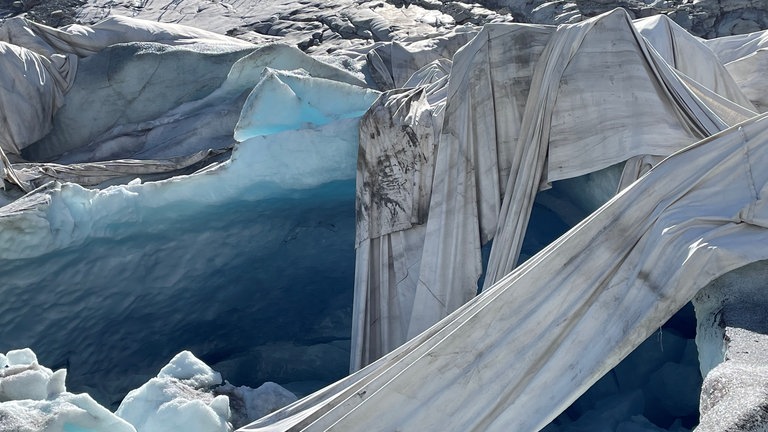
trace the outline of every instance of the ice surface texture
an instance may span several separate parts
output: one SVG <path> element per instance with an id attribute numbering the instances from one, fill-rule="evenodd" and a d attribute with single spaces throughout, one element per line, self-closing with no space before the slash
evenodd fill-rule
<path id="1" fill-rule="evenodd" d="M 74 184 L 53 184 L 4 208 L 0 220 L 0 262 L 6 282 L 1 289 L 0 323 L 5 329 L 0 341 L 5 346 L 33 346 L 47 364 L 68 365 L 72 389 L 87 391 L 107 406 L 114 406 L 129 389 L 137 387 L 161 367 L 157 362 L 187 348 L 195 351 L 234 382 L 255 386 L 267 380 L 328 383 L 347 372 L 354 254 L 354 182 L 358 136 L 358 115 L 377 93 L 331 79 L 335 76 L 354 82 L 342 72 L 310 61 L 301 62 L 294 49 L 271 49 L 269 56 L 278 65 L 308 66 L 325 78 L 309 78 L 299 73 L 291 75 L 297 94 L 309 88 L 315 97 L 331 102 L 344 99 L 322 125 L 300 122 L 278 133 L 256 136 L 237 145 L 229 161 L 200 173 L 153 183 L 134 182 L 101 190 L 87 189 Z M 211 97 L 247 88 L 252 77 L 233 67 L 228 79 Z M 260 101 L 251 97 L 244 110 L 249 110 Z"/>
<path id="2" fill-rule="evenodd" d="M 133 427 L 97 403 L 87 394 L 76 395 L 67 392 L 65 386 L 66 370 L 62 369 L 55 372 L 38 364 L 36 354 L 29 348 L 10 351 L 6 354 L 0 354 L 0 430 L 18 432 L 136 432 Z"/>
<path id="3" fill-rule="evenodd" d="M 177 355 L 163 368 L 157 376 L 137 389 L 129 392 L 115 413 L 134 425 L 138 432 L 164 432 L 172 430 L 194 432 L 225 432 L 233 430 L 228 422 L 230 416 L 229 399 L 225 396 L 215 396 L 206 390 L 221 383 L 221 376 L 187 350 Z"/>
<path id="4" fill-rule="evenodd" d="M 188 351 L 179 352 L 154 378 L 128 394 L 114 414 L 96 402 L 87 394 L 75 395 L 66 391 L 65 382 L 66 370 L 62 369 L 55 372 L 38 364 L 36 355 L 30 348 L 0 353 L 0 430 L 11 432 L 225 432 L 232 431 L 230 397 L 234 399 L 236 426 L 254 420 L 296 400 L 295 396 L 277 384 L 267 383 L 256 389 L 245 386 L 236 387 L 228 383 L 222 386 L 221 374 L 215 371 Z"/>

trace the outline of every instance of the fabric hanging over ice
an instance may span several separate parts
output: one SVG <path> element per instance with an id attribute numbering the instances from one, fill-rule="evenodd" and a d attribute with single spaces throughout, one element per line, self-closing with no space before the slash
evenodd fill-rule
<path id="1" fill-rule="evenodd" d="M 679 72 L 638 32 L 624 10 L 617 10 L 581 23 L 557 27 L 514 24 L 489 24 L 454 56 L 444 100 L 434 102 L 440 113 L 439 129 L 419 140 L 429 139 L 426 167 L 434 167 L 433 181 L 418 195 L 422 201 L 417 207 L 410 196 L 387 196 L 386 206 L 366 208 L 372 196 L 382 195 L 376 185 L 390 181 L 391 175 L 380 166 L 386 158 L 401 159 L 399 127 L 422 130 L 398 119 L 405 119 L 429 131 L 428 121 L 420 120 L 422 107 L 405 99 L 394 107 L 394 93 L 392 97 L 393 124 L 377 121 L 375 127 L 362 123 L 358 178 L 358 249 L 352 371 L 357 369 L 423 331 L 475 296 L 477 281 L 482 272 L 481 246 L 494 239 L 485 279 L 486 288 L 515 268 L 536 192 L 549 182 L 578 176 L 628 161 L 621 185 L 625 187 L 668 154 L 754 115 L 754 108 L 724 69 L 707 67 L 716 59 L 708 48 L 664 17 L 640 22 L 640 28 L 660 44 L 660 52 L 674 59 L 670 46 L 687 47 L 688 57 L 678 65 L 692 76 Z M 406 178 L 394 177 L 396 190 L 411 191 Z M 379 140 L 377 130 L 392 127 L 392 139 Z M 420 208 L 417 219 L 410 214 L 410 208 Z M 389 238 L 372 241 L 386 234 Z"/>
<path id="2" fill-rule="evenodd" d="M 686 148 L 668 158 L 573 229 L 470 302 L 396 350 L 358 372 L 274 414 L 254 422 L 240 431 L 415 430 L 534 431 L 542 428 L 695 295 L 699 289 L 718 276 L 755 261 L 768 258 L 764 245 L 768 238 L 768 212 L 764 195 L 768 189 L 768 174 L 756 168 L 768 162 L 768 116 L 762 115 Z"/>

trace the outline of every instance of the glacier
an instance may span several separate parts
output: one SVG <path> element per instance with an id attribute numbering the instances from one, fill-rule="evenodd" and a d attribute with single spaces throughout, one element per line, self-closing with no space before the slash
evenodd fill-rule
<path id="1" fill-rule="evenodd" d="M 765 259 L 760 248 L 762 178 L 751 169 L 761 157 L 764 122 L 761 84 L 751 73 L 759 67 L 761 35 L 701 42 L 659 16 L 634 22 L 619 10 L 579 23 L 559 27 L 496 23 L 402 43 L 378 41 L 370 51 L 344 51 L 328 64 L 287 45 L 249 43 L 190 28 L 115 17 L 95 26 L 54 29 L 20 19 L 7 20 L 2 28 L 7 47 L 24 55 L 3 67 L 30 87 L 3 90 L 14 97 L 35 92 L 35 79 L 46 85 L 27 111 L 6 110 L 14 127 L 36 117 L 31 135 L 13 133 L 0 136 L 4 182 L 0 212 L 3 348 L 32 346 L 45 364 L 67 371 L 68 388 L 92 396 L 64 396 L 64 374 L 41 367 L 32 351 L 8 353 L 37 373 L 37 394 L 11 397 L 45 402 L 13 402 L 8 412 L 72 412 L 74 405 L 114 424 L 105 430 L 232 430 L 344 430 L 402 428 L 410 430 L 580 430 L 607 427 L 626 430 L 689 430 L 694 409 L 690 396 L 668 397 L 660 390 L 671 385 L 697 392 L 696 345 L 674 325 L 659 332 L 655 331 L 693 298 L 697 315 L 717 312 L 717 303 L 700 295 L 743 264 Z M 292 401 L 287 393 L 267 410 L 247 410 L 254 398 L 245 388 L 222 383 L 221 376 L 234 383 L 277 381 L 301 397 L 340 379 L 288 407 L 245 426 Z M 697 330 L 702 372 L 724 373 L 717 349 L 724 336 L 703 326 Z M 65 429 L 101 430 L 104 425 L 52 422 Z M 711 183 L 731 195 L 710 206 Z M 625 385 L 647 365 L 642 391 Z M 652 333 L 670 354 L 656 359 Z M 593 339 L 608 318 L 621 323 Z M 472 392 L 472 401 L 454 397 L 458 388 Z M 128 426 L 90 397 L 131 421 Z M 22 71 L 31 63 L 40 75 L 30 77 Z M 379 38 L 387 39 L 376 21 L 369 22 Z M 748 151 L 746 162 L 737 159 L 740 144 Z M 566 313 L 562 300 L 584 313 Z M 754 197 L 737 185 L 751 183 Z"/>
<path id="2" fill-rule="evenodd" d="M 48 432 L 135 432 L 139 431 L 156 432 L 175 430 L 194 432 L 232 431 L 232 423 L 237 427 L 296 400 L 296 396 L 274 383 L 268 382 L 256 389 L 245 386 L 235 387 L 228 383 L 223 385 L 221 374 L 213 370 L 188 351 L 182 351 L 171 359 L 154 378 L 127 394 L 114 414 L 94 401 L 88 394 L 74 394 L 67 391 L 65 383 L 66 369 L 54 371 L 38 364 L 36 353 L 28 349 L 14 350 L 0 356 L 2 371 L 0 375 L 0 425 L 3 430 L 21 432 L 44 430 Z M 239 401 L 233 405 L 237 411 L 234 417 L 230 407 L 230 397 Z"/>
<path id="3" fill-rule="evenodd" d="M 3 208 L 1 264 L 8 281 L 3 287 L 4 346 L 34 346 L 47 363 L 67 367 L 72 390 L 87 391 L 107 406 L 119 403 L 123 395 L 159 367 L 158 362 L 186 348 L 205 355 L 234 382 L 297 381 L 302 392 L 345 375 L 348 359 L 347 316 L 323 316 L 322 310 L 340 310 L 351 304 L 354 251 L 354 185 L 358 118 L 379 93 L 334 79 L 334 74 L 350 82 L 358 81 L 342 71 L 323 65 L 313 68 L 313 60 L 288 46 L 236 52 L 242 58 L 236 66 L 230 57 L 217 89 L 197 105 L 193 119 L 173 111 L 157 129 L 168 125 L 176 130 L 221 112 L 222 104 L 233 104 L 228 95 L 246 93 L 238 99 L 243 107 L 230 122 L 229 140 L 241 139 L 229 158 L 192 175 L 177 175 L 164 181 L 144 182 L 137 178 L 125 184 L 92 189 L 71 183 L 50 182 Z M 311 128 L 302 117 L 306 105 L 262 103 L 272 95 L 274 85 L 286 87 L 297 100 L 335 101 L 341 96 L 346 103 L 319 110 Z M 81 127 L 66 110 L 53 126 L 94 137 L 95 124 L 114 124 L 114 114 L 97 109 L 100 105 L 83 103 L 100 116 Z M 115 127 L 121 128 L 168 109 L 165 93 L 143 95 L 151 106 Z M 252 70 L 266 59 L 265 51 L 274 52 L 275 66 L 301 64 L 317 75 Z M 164 140 L 141 137 L 154 152 L 149 157 L 165 157 L 178 143 Z M 170 55 L 196 61 L 201 56 L 197 51 L 177 50 Z M 154 337 L 149 337 L 135 322 L 155 323 Z M 306 359 L 286 368 L 284 355 Z M 155 76 L 162 83 L 174 74 L 159 69 Z M 250 306 L 253 290 L 257 290 L 260 306 Z M 297 310 L 313 314 L 317 322 L 297 315 Z M 38 148 L 61 149 L 43 140 Z M 74 89 L 73 98 L 93 93 Z M 94 383 L 86 378 L 95 374 L 104 377 Z M 229 317 L 221 326 L 215 324 L 221 316 Z M 150 104 L 157 97 L 167 106 Z M 231 344 L 234 333 L 242 344 Z M 95 353 L 86 347 L 104 347 Z M 40 314 L 49 318 L 33 322 Z M 254 50 L 262 56 L 247 57 Z"/>
<path id="4" fill-rule="evenodd" d="M 151 347 L 167 356 L 185 346 L 204 352 L 230 353 L 219 358 L 236 377 L 238 369 L 250 373 L 236 358 L 258 356 L 256 338 L 268 343 L 290 343 L 298 357 L 314 347 L 310 340 L 337 339 L 331 322 L 330 334 L 322 334 L 323 323 L 301 322 L 291 309 L 302 304 L 321 310 L 337 302 L 351 303 L 351 268 L 345 272 L 335 264 L 353 261 L 355 120 L 342 121 L 309 134 L 288 132 L 272 138 L 256 137 L 239 147 L 227 163 L 201 174 L 153 183 L 140 182 L 93 191 L 74 184 L 53 185 L 11 204 L 2 217 L 3 265 L 8 282 L 4 286 L 4 344 L 38 346 L 38 351 L 59 354 L 48 362 L 69 365 L 71 378 L 105 372 L 113 376 L 103 382 L 119 382 L 128 369 L 138 373 L 154 366 L 144 353 Z M 347 357 L 342 335 L 341 347 L 319 343 L 318 362 L 341 363 L 336 373 L 345 372 Z M 131 389 L 135 382 L 114 390 L 91 389 L 111 402 L 119 400 L 116 395 Z M 269 359 L 269 351 L 265 349 L 261 373 L 280 370 L 282 359 Z M 261 311 L 246 307 L 252 294 L 241 286 L 259 287 Z M 130 323 L 137 321 L 158 323 L 152 339 Z M 104 348 L 95 354 L 74 348 L 82 343 Z M 227 316 L 234 327 L 213 325 L 219 316 Z M 234 332 L 243 344 L 239 347 L 223 341 Z M 316 156 L 295 164 L 297 153 Z M 176 307 L 180 298 L 197 310 Z M 311 376 L 312 365 L 306 363 L 304 375 Z M 51 319 L 35 322 L 40 313 Z M 308 346 L 302 348 L 299 341 L 306 337 Z M 71 309 L 81 311 L 75 316 L 68 316 Z M 309 137 L 322 138 L 322 146 Z M 200 339 L 196 327 L 206 332 Z M 183 333 L 198 341 L 184 340 Z"/>

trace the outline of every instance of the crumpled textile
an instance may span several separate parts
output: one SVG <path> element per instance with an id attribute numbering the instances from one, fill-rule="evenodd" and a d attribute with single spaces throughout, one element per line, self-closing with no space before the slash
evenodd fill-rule
<path id="1" fill-rule="evenodd" d="M 768 259 L 768 199 L 768 171 L 761 169 L 768 161 L 768 115 L 761 115 L 671 155 L 567 233 L 470 302 L 397 349 L 362 370 L 244 428 L 242 432 L 359 430 L 374 431 L 533 431 L 540 430 L 690 300 L 698 290 L 721 275 L 755 261 Z"/>
<path id="2" fill-rule="evenodd" d="M 709 66 L 718 59 L 701 41 L 686 33 L 666 17 L 640 21 L 641 35 L 625 12 L 618 9 L 585 22 L 558 27 L 512 24 L 489 24 L 454 57 L 444 102 L 444 121 L 435 135 L 434 171 L 427 209 L 421 200 L 418 215 L 429 214 L 418 234 L 411 233 L 413 200 L 393 183 L 385 206 L 366 206 L 375 186 L 376 161 L 368 157 L 368 146 L 375 146 L 375 140 L 361 132 L 358 189 L 358 249 L 355 323 L 353 333 L 352 371 L 372 360 L 428 328 L 477 295 L 477 281 L 482 272 L 481 246 L 494 239 L 485 279 L 486 288 L 515 268 L 536 193 L 551 182 L 576 177 L 627 161 L 620 185 L 625 188 L 669 154 L 755 115 L 753 106 L 721 65 Z M 419 109 L 402 102 L 395 111 L 402 118 L 410 108 L 415 118 Z M 394 128 L 395 135 L 401 125 L 382 118 L 377 121 L 380 129 Z M 399 155 L 397 143 L 376 151 Z M 360 245 L 368 238 L 372 247 L 361 252 Z M 377 223 L 390 227 L 385 231 L 370 228 Z M 679 55 L 682 48 L 689 54 L 684 60 Z M 377 237 L 385 234 L 391 237 L 377 242 Z M 381 182 L 390 177 L 383 172 Z M 659 44 L 658 51 L 649 41 Z"/>

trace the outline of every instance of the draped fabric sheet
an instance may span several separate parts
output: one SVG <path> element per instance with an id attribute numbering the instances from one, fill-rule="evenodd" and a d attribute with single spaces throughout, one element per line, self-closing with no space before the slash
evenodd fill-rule
<path id="1" fill-rule="evenodd" d="M 686 148 L 662 162 L 552 244 L 464 306 L 401 347 L 353 375 L 248 426 L 240 431 L 427 431 L 535 431 L 543 427 L 691 299 L 701 287 L 721 275 L 749 263 L 768 258 L 768 172 L 760 168 L 768 162 L 768 116 L 762 115 Z"/>
<path id="2" fill-rule="evenodd" d="M 443 98 L 431 104 L 430 99 L 436 94 L 443 94 L 446 82 L 445 76 L 433 85 L 424 85 L 413 88 L 389 91 L 380 97 L 367 112 L 361 122 L 361 144 L 358 151 L 357 212 L 356 235 L 358 244 L 368 238 L 374 238 L 425 223 L 431 195 L 435 146 L 442 121 Z"/>
<path id="3" fill-rule="evenodd" d="M 768 31 L 764 30 L 747 34 L 729 36 L 703 41 L 718 57 L 722 64 L 727 64 L 750 55 L 763 48 L 768 48 Z"/>
<path id="4" fill-rule="evenodd" d="M 444 105 L 447 76 L 445 63 L 424 67 L 418 87 L 387 91 L 372 106 L 361 121 L 358 157 L 356 204 L 356 262 L 352 333 L 351 370 L 356 370 L 401 345 L 407 336 L 424 241 L 425 227 L 432 188 L 436 135 L 440 130 Z"/>
<path id="5" fill-rule="evenodd" d="M 21 150 L 44 136 L 50 130 L 52 118 L 57 109 L 63 104 L 64 93 L 68 90 L 74 80 L 78 59 L 73 55 L 56 54 L 49 57 L 38 54 L 29 49 L 0 40 L 0 68 L 3 72 L 0 84 L 0 135 L 0 150 L 10 155 L 19 155 Z"/>
<path id="6" fill-rule="evenodd" d="M 743 107 L 737 116 L 730 108 L 735 102 L 727 102 L 726 108 L 721 108 L 723 98 L 701 99 L 678 74 L 636 30 L 624 11 L 617 10 L 578 24 L 559 27 L 541 58 L 534 77 L 523 123 L 523 139 L 518 147 L 519 157 L 513 166 L 515 175 L 509 177 L 484 283 L 489 286 L 515 268 L 537 188 L 540 182 L 574 177 L 598 170 L 634 157 L 665 156 L 699 139 L 725 129 L 729 124 L 716 113 L 727 110 L 730 119 L 746 120 L 754 113 Z M 739 96 L 738 100 L 750 106 L 726 72 L 716 69 L 709 70 L 721 77 L 705 79 L 710 83 L 724 83 L 719 87 Z M 703 46 L 701 51 L 691 50 L 691 61 L 698 59 L 700 66 L 713 62 L 713 57 Z"/>
<path id="7" fill-rule="evenodd" d="M 430 37 L 419 36 L 416 40 L 411 41 L 403 40 L 383 43 L 369 51 L 366 56 L 373 79 L 381 89 L 386 90 L 403 87 L 408 87 L 407 82 L 414 73 L 433 61 L 443 58 L 452 58 L 456 51 L 472 39 L 478 32 L 460 28 L 447 34 Z"/>
<path id="8" fill-rule="evenodd" d="M 137 42 L 156 42 L 174 46 L 204 44 L 214 44 L 222 46 L 253 47 L 250 43 L 208 31 L 182 25 L 149 21 L 122 16 L 111 16 L 98 23 L 90 26 L 74 24 L 57 29 L 19 17 L 6 20 L 0 28 L 0 40 L 16 45 L 26 47 L 41 55 L 51 55 L 57 53 L 75 54 L 79 57 L 86 57 L 101 51 L 108 46 L 120 43 Z"/>
<path id="9" fill-rule="evenodd" d="M 736 35 L 705 41 L 708 47 L 716 53 L 743 92 L 757 108 L 761 112 L 768 112 L 768 94 L 764 91 L 768 83 L 768 77 L 764 72 L 768 66 L 768 30 L 742 35 Z"/>
<path id="10" fill-rule="evenodd" d="M 231 152 L 232 148 L 206 150 L 182 157 L 157 160 L 144 160 L 130 159 L 62 165 L 54 163 L 20 163 L 14 164 L 14 171 L 20 180 L 36 188 L 52 181 L 75 183 L 87 187 L 97 186 L 122 179 L 124 183 L 136 178 L 151 179 L 153 175 L 184 174 L 192 170 L 205 166 Z"/>
<path id="11" fill-rule="evenodd" d="M 579 176 L 628 160 L 620 185 L 627 186 L 666 156 L 683 147 L 754 116 L 754 108 L 709 48 L 665 17 L 639 21 L 637 30 L 624 10 L 616 10 L 581 23 L 559 27 L 512 24 L 489 24 L 454 56 L 445 99 L 445 113 L 440 132 L 435 134 L 434 173 L 426 211 L 421 199 L 419 215 L 428 214 L 425 231 L 395 240 L 375 240 L 385 232 L 370 228 L 369 221 L 385 220 L 405 209 L 413 208 L 412 198 L 390 193 L 387 208 L 362 205 L 374 192 L 376 163 L 368 154 L 402 155 L 400 123 L 383 117 L 375 121 L 380 129 L 392 128 L 395 138 L 385 146 L 361 132 L 358 174 L 365 173 L 365 179 L 358 178 L 358 245 L 354 333 L 352 349 L 352 371 L 423 331 L 474 297 L 482 267 L 480 246 L 494 239 L 485 279 L 486 289 L 516 267 L 535 194 L 549 182 Z M 394 118 L 417 117 L 419 110 L 393 97 L 389 102 Z M 394 217 L 399 223 L 390 223 L 386 235 L 411 227 L 410 213 Z M 382 298 L 397 299 L 399 307 L 385 306 Z M 371 249 L 361 250 L 361 241 L 369 239 Z M 381 318 L 397 315 L 396 323 Z"/>
<path id="12" fill-rule="evenodd" d="M 440 200 L 459 198 L 453 185 L 433 186 L 432 179 L 443 182 L 450 162 L 446 157 L 441 161 L 435 154 L 436 145 L 446 146 L 445 156 L 458 149 L 459 133 L 480 137 L 479 142 L 486 145 L 476 157 L 484 170 L 497 170 L 495 139 L 484 139 L 497 129 L 515 131 L 520 125 L 506 118 L 521 118 L 533 64 L 554 28 L 546 26 L 512 25 L 488 25 L 483 32 L 457 55 L 451 70 L 451 85 L 441 78 L 428 87 L 388 92 L 386 101 L 374 105 L 362 121 L 358 169 L 357 214 L 357 255 L 351 369 L 356 370 L 403 343 L 417 329 L 424 329 L 438 320 L 440 315 L 425 316 L 419 309 L 424 301 L 415 297 L 423 269 L 437 270 L 433 251 L 424 251 L 428 212 L 436 208 L 432 194 L 436 191 Z M 476 287 L 453 296 L 448 307 L 455 309 L 476 294 Z M 409 148 L 413 137 L 418 137 L 418 143 L 431 151 L 420 153 L 416 160 L 402 151 Z M 460 191 L 469 202 L 474 202 L 476 190 L 473 177 Z M 464 274 L 468 266 L 479 275 L 480 263 L 470 259 L 460 264 L 455 274 Z M 402 168 L 417 166 L 423 180 L 414 183 Z M 517 101 L 512 105 L 500 105 L 499 122 L 494 111 L 494 98 Z M 484 202 L 500 201 L 500 192 L 490 190 Z M 497 180 L 488 182 L 477 172 L 478 182 L 499 185 Z M 510 56 L 504 53 L 515 53 L 514 67 L 509 67 Z M 435 114 L 429 121 L 425 108 Z M 420 287 L 418 296 L 430 295 Z M 463 281 L 475 285 L 471 275 Z M 378 205 L 371 206 L 372 197 L 377 197 Z M 491 67 L 498 81 L 492 82 Z M 498 208 L 492 208 L 484 213 L 490 215 Z M 524 37 L 509 37 L 510 32 Z M 495 95 L 494 88 L 505 90 Z M 395 167 L 395 172 L 381 169 Z M 457 246 L 456 254 L 465 252 Z M 491 65 L 489 59 L 500 59 Z M 449 234 L 453 227 L 445 226 Z M 448 217 L 459 218 L 449 212 Z"/>
<path id="13" fill-rule="evenodd" d="M 759 112 L 764 112 L 768 111 L 768 95 L 764 89 L 768 86 L 768 77 L 765 73 L 768 68 L 768 47 L 757 50 L 752 54 L 745 57 L 726 64 L 726 68 L 738 83 L 744 93 L 756 107 Z"/>
<path id="14" fill-rule="evenodd" d="M 741 106 L 749 108 L 751 104 L 734 80 L 727 72 L 722 62 L 707 44 L 708 42 L 693 36 L 673 21 L 666 15 L 658 15 L 633 21 L 633 25 L 662 59 L 677 71 L 685 75 L 711 91 Z"/>

